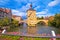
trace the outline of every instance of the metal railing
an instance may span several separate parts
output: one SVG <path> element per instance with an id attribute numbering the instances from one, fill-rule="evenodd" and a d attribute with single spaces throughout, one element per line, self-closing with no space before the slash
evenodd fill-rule
<path id="1" fill-rule="evenodd" d="M 16 34 L 18 35 L 12 34 L 0 34 L 2 35 L 13 36 L 21 36 L 26 37 L 30 37 L 37 38 L 35 37 L 41 38 L 39 37 L 44 38 L 60 38 L 60 36 L 54 36 L 56 37 L 52 36 L 39 36 L 27 35 L 20 35 Z"/>
<path id="2" fill-rule="evenodd" d="M 0 34 L 1 36 L 12 36 L 10 37 L 14 36 L 12 37 L 18 36 L 19 38 L 17 40 L 19 39 L 20 40 L 20 38 L 23 38 L 25 40 L 34 40 L 32 39 L 37 40 L 50 40 L 52 38 L 56 38 L 56 40 L 60 40 L 60 36 L 55 36 L 57 37 L 51 36 L 38 36 L 26 35 L 20 35 L 8 34 Z M 11 39 L 13 40 L 15 38 Z M 6 37 L 6 38 L 7 38 L 8 37 Z"/>

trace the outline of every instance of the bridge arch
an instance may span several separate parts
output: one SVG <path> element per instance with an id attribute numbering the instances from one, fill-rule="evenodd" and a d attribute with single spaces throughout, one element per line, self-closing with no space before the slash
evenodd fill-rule
<path id="1" fill-rule="evenodd" d="M 39 25 L 45 25 L 47 24 L 43 21 L 40 21 L 36 24 Z"/>
<path id="2" fill-rule="evenodd" d="M 38 20 L 37 24 L 44 25 L 46 25 L 47 26 L 48 24 L 48 20 Z"/>

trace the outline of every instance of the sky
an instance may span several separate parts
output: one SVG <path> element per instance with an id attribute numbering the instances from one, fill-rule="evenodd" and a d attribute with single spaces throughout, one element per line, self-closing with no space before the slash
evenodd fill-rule
<path id="1" fill-rule="evenodd" d="M 56 14 L 56 13 L 60 13 L 60 0 L 0 0 L 0 8 L 8 8 L 12 10 L 12 14 L 24 17 L 26 17 L 27 13 L 26 11 L 30 8 L 30 4 L 32 3 L 32 8 L 37 11 L 36 12 L 37 17 L 45 16 L 43 17 L 48 16 L 52 16 Z"/>

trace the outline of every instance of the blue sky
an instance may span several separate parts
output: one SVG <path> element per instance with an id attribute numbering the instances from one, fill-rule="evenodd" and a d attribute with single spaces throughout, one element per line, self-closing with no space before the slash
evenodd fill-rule
<path id="1" fill-rule="evenodd" d="M 26 14 L 26 10 L 27 10 L 31 7 L 29 6 L 32 2 L 33 8 L 34 10 L 35 8 L 37 17 L 45 16 L 49 16 L 54 15 L 57 13 L 60 13 L 60 0 L 0 0 L 0 7 L 5 8 L 10 8 L 11 9 L 13 14 L 15 15 L 24 16 L 25 17 L 27 13 Z"/>

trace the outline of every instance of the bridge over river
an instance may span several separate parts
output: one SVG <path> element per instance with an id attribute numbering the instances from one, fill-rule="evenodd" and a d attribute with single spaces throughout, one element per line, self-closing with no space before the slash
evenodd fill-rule
<path id="1" fill-rule="evenodd" d="M 35 22 L 36 24 L 40 22 L 42 22 L 46 24 L 44 25 L 48 25 L 48 20 L 42 19 L 44 20 L 38 20 Z M 19 22 L 20 23 L 24 23 L 28 24 L 27 21 L 28 20 L 24 20 Z"/>

